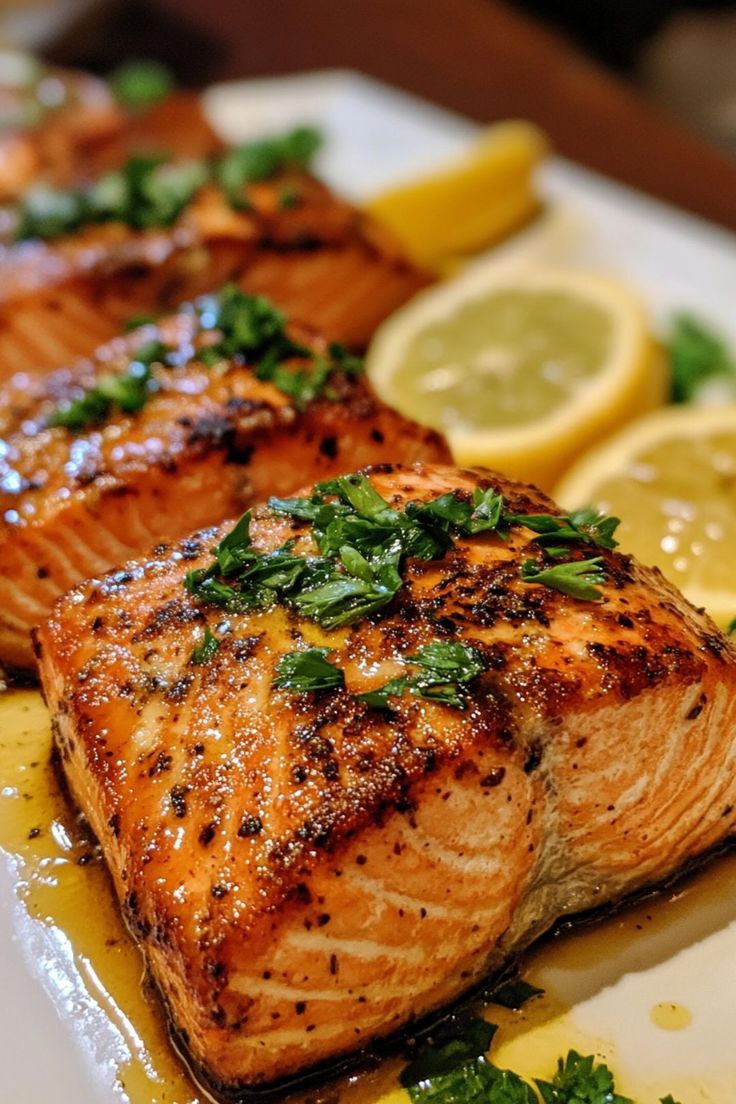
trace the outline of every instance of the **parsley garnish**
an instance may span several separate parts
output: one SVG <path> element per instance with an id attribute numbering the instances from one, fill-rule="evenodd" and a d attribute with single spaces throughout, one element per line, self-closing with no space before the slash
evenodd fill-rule
<path id="1" fill-rule="evenodd" d="M 732 635 L 736 634 L 736 617 L 730 621 L 726 631 L 728 635 Z"/>
<path id="2" fill-rule="evenodd" d="M 197 598 L 233 611 L 261 608 L 277 603 L 290 607 L 327 630 L 346 626 L 389 605 L 403 585 L 402 568 L 406 557 L 424 560 L 440 559 L 453 544 L 453 535 L 490 531 L 506 537 L 510 524 L 524 524 L 525 516 L 505 514 L 502 497 L 491 489 L 477 489 L 471 497 L 449 493 L 424 504 L 409 503 L 404 510 L 396 509 L 375 490 L 367 476 L 357 473 L 317 484 L 310 498 L 271 499 L 268 506 L 274 512 L 309 524 L 318 555 L 295 555 L 292 541 L 266 554 L 252 548 L 248 513 L 214 550 L 211 566 L 186 573 L 185 586 Z M 382 687 L 359 696 L 373 708 L 390 709 L 390 699 L 406 692 L 462 709 L 467 706 L 467 685 L 486 668 L 481 654 L 467 645 L 436 641 L 404 659 L 420 671 L 393 679 Z M 576 598 L 595 601 L 603 596 L 595 587 L 605 579 L 601 556 L 586 560 L 545 566 L 530 558 L 524 562 L 519 573 L 523 582 L 544 584 Z M 616 519 L 607 519 L 590 510 L 558 519 L 536 514 L 530 520 L 560 540 L 610 545 Z"/>
<path id="3" fill-rule="evenodd" d="M 175 79 L 166 65 L 152 59 L 140 59 L 127 62 L 115 69 L 108 78 L 108 82 L 118 102 L 126 107 L 137 109 L 149 107 L 165 98 L 175 87 Z"/>
<path id="4" fill-rule="evenodd" d="M 598 586 L 605 581 L 605 573 L 601 565 L 603 561 L 600 556 L 584 560 L 567 562 L 545 567 L 532 559 L 525 560 L 521 567 L 520 574 L 521 580 L 527 583 L 543 584 L 573 598 L 586 601 L 599 601 L 604 597 Z"/>
<path id="5" fill-rule="evenodd" d="M 552 1082 L 535 1080 L 545 1104 L 635 1104 L 632 1100 L 616 1093 L 613 1076 L 605 1064 L 596 1064 L 594 1056 L 582 1056 L 571 1049 L 565 1059 L 558 1059 L 557 1070 Z"/>
<path id="6" fill-rule="evenodd" d="M 484 1056 L 490 1045 L 497 1027 L 477 1018 L 464 1026 L 460 1037 L 427 1044 L 421 1047 L 417 1055 L 400 1076 L 401 1084 L 408 1092 L 414 1104 L 539 1104 L 532 1088 L 514 1073 L 496 1068 Z"/>
<path id="7" fill-rule="evenodd" d="M 687 315 L 675 317 L 673 331 L 667 346 L 671 370 L 671 401 L 679 404 L 692 401 L 703 384 L 715 377 L 728 379 L 731 392 L 736 381 L 736 361 L 723 340 L 697 319 Z"/>
<path id="8" fill-rule="evenodd" d="M 195 647 L 191 654 L 190 663 L 196 665 L 202 665 L 207 663 L 214 657 L 220 646 L 220 641 L 211 632 L 208 626 L 205 626 L 204 637 L 202 643 Z"/>
<path id="9" fill-rule="evenodd" d="M 358 695 L 358 699 L 374 708 L 391 709 L 390 697 L 399 697 L 407 691 L 414 695 L 460 709 L 465 709 L 467 705 L 467 685 L 487 668 L 482 655 L 475 649 L 465 644 L 436 641 L 422 647 L 416 653 L 405 657 L 404 662 L 418 666 L 420 670 L 418 674 L 392 679 L 381 688 Z"/>
<path id="10" fill-rule="evenodd" d="M 286 134 L 235 147 L 213 163 L 205 160 L 174 162 L 161 157 L 131 157 L 121 169 L 106 174 L 89 187 L 66 191 L 42 185 L 29 190 L 19 208 L 15 240 L 34 238 L 49 240 L 71 233 L 83 226 L 115 221 L 140 229 L 172 225 L 203 185 L 209 181 L 219 184 L 228 202 L 235 208 L 248 207 L 245 187 L 251 182 L 265 180 L 290 167 L 306 169 L 321 142 L 319 132 L 310 128 L 298 128 Z"/>
<path id="11" fill-rule="evenodd" d="M 216 297 L 206 297 L 199 301 L 200 318 L 207 318 L 209 328 L 219 331 L 218 339 L 200 350 L 198 355 L 203 362 L 211 366 L 223 361 L 241 357 L 254 364 L 257 378 L 273 382 L 276 387 L 291 398 L 297 410 L 303 410 L 308 403 L 326 392 L 334 370 L 350 375 L 358 374 L 364 369 L 361 359 L 350 356 L 338 343 L 329 346 L 329 358 L 322 357 L 308 347 L 293 341 L 288 334 L 285 315 L 267 298 L 244 294 L 235 285 L 229 285 Z M 301 368 L 283 363 L 293 359 L 309 362 Z"/>
<path id="12" fill-rule="evenodd" d="M 515 1011 L 521 1009 L 530 999 L 543 994 L 544 990 L 533 985 L 522 978 L 517 977 L 497 987 L 488 995 L 487 1001 Z"/>
<path id="13" fill-rule="evenodd" d="M 325 659 L 332 649 L 313 647 L 302 651 L 292 651 L 281 656 L 276 669 L 276 677 L 273 681 L 273 686 L 299 693 L 310 691 L 323 691 L 341 688 L 344 684 L 344 672 Z"/>
<path id="14" fill-rule="evenodd" d="M 139 346 L 125 373 L 118 375 L 102 375 L 93 387 L 86 390 L 79 398 L 61 402 L 49 416 L 46 424 L 50 427 L 62 427 L 76 431 L 104 422 L 116 410 L 125 413 L 134 413 L 141 409 L 155 389 L 152 377 L 152 364 L 165 362 L 169 349 L 157 339 Z"/>
<path id="15" fill-rule="evenodd" d="M 537 515 L 528 515 L 506 514 L 505 519 L 508 523 L 521 525 L 537 533 L 534 542 L 545 548 L 547 554 L 554 557 L 566 554 L 570 543 L 586 543 L 607 549 L 614 549 L 618 543 L 614 538 L 615 531 L 620 523 L 620 519 L 612 516 L 608 517 L 591 508 L 582 508 L 567 515 L 559 516 L 543 514 Z"/>
<path id="16" fill-rule="evenodd" d="M 454 1028 L 461 1033 L 456 1037 L 441 1037 L 419 1046 L 415 1055 L 400 1076 L 401 1085 L 406 1088 L 414 1104 L 539 1104 L 539 1098 L 533 1087 L 512 1071 L 497 1068 L 487 1055 L 497 1028 L 483 1020 L 476 1019 Z M 558 1059 L 557 1068 L 551 1080 L 534 1079 L 543 1104 L 635 1104 L 632 1100 L 617 1093 L 613 1076 L 606 1064 L 597 1062 L 594 1056 L 582 1056 L 571 1049 L 566 1057 Z M 669 1094 L 661 1100 L 661 1104 L 678 1104 Z"/>
<path id="17" fill-rule="evenodd" d="M 204 297 L 196 303 L 200 326 L 197 338 L 206 340 L 200 345 L 195 345 L 194 358 L 211 367 L 224 361 L 254 363 L 256 377 L 270 381 L 292 399 L 296 408 L 301 411 L 306 404 L 323 394 L 329 396 L 329 386 L 335 371 L 353 375 L 362 370 L 362 362 L 346 352 L 342 346 L 331 345 L 329 360 L 317 355 L 310 349 L 292 341 L 287 332 L 285 315 L 265 298 L 246 294 L 229 284 L 218 295 Z M 126 372 L 118 375 L 103 375 L 78 398 L 61 402 L 47 420 L 47 426 L 62 426 L 75 431 L 104 422 L 116 409 L 125 413 L 134 413 L 141 409 L 157 388 L 151 369 L 155 362 L 167 367 L 176 350 L 155 339 L 141 345 L 135 352 Z M 295 370 L 281 362 L 296 357 L 309 361 L 308 368 Z M 152 321 L 146 317 L 134 320 L 139 325 Z"/>
<path id="18" fill-rule="evenodd" d="M 291 168 L 304 169 L 308 168 L 322 141 L 319 131 L 309 127 L 299 127 L 283 135 L 254 141 L 234 148 L 224 155 L 215 166 L 214 176 L 223 189 L 231 205 L 236 208 L 248 205 L 244 195 L 244 188 L 249 183 L 262 181 L 271 178 L 284 169 Z"/>

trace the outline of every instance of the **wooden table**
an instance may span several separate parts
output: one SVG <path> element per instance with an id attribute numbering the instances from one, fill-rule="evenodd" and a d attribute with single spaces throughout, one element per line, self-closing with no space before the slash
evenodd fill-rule
<path id="1" fill-rule="evenodd" d="M 546 130 L 559 152 L 597 170 L 736 230 L 736 162 L 646 102 L 636 90 L 591 62 L 558 35 L 497 0 L 206 0 L 156 0 L 160 15 L 191 26 L 218 45 L 216 72 L 209 74 L 221 79 L 330 67 L 353 67 L 484 122 L 513 116 L 529 118 Z"/>

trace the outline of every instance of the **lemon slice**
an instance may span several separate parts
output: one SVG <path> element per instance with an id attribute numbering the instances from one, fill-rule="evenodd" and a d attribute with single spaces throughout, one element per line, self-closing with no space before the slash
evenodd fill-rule
<path id="1" fill-rule="evenodd" d="M 527 122 L 511 121 L 490 126 L 464 156 L 432 173 L 385 191 L 368 202 L 367 209 L 392 230 L 412 259 L 420 266 L 436 270 L 455 256 L 477 252 L 495 243 L 526 221 L 539 206 L 534 190 L 531 172 L 547 151 L 547 142 L 540 130 Z"/>
<path id="2" fill-rule="evenodd" d="M 472 266 L 459 277 L 421 294 L 380 327 L 369 350 L 366 370 L 381 397 L 406 415 L 445 434 L 457 463 L 485 465 L 548 488 L 576 456 L 597 439 L 663 400 L 667 384 L 664 363 L 648 335 L 643 307 L 625 286 L 596 274 L 575 270 L 524 268 L 486 261 Z"/>
<path id="3" fill-rule="evenodd" d="M 557 486 L 555 494 L 564 506 L 592 504 L 623 519 L 617 535 L 623 551 L 633 552 L 642 562 L 658 566 L 696 606 L 704 606 L 719 625 L 726 626 L 736 615 L 736 576 L 733 569 L 733 550 L 736 546 L 736 404 L 721 408 L 669 407 L 634 423 L 598 447 L 582 456 Z"/>

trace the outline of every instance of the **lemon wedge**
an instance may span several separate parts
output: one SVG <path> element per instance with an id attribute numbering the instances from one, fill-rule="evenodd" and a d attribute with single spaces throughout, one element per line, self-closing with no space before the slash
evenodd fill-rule
<path id="1" fill-rule="evenodd" d="M 596 274 L 575 270 L 524 268 L 486 261 L 472 266 L 455 279 L 424 292 L 380 327 L 369 349 L 366 368 L 378 395 L 405 415 L 444 433 L 457 463 L 486 465 L 548 489 L 576 456 L 595 441 L 665 399 L 666 375 L 663 359 L 648 334 L 643 306 L 625 286 Z"/>
<path id="2" fill-rule="evenodd" d="M 541 131 L 528 122 L 511 121 L 490 126 L 482 136 L 462 157 L 439 168 L 433 173 L 397 186 L 376 196 L 366 204 L 368 210 L 391 229 L 415 263 L 431 270 L 441 269 L 455 257 L 475 253 L 493 244 L 523 224 L 539 208 L 531 173 L 547 151 L 547 142 Z"/>
<path id="3" fill-rule="evenodd" d="M 733 568 L 733 550 L 736 545 L 736 405 L 717 408 L 675 406 L 666 408 L 634 423 L 583 456 L 575 464 L 556 487 L 555 494 L 563 506 L 590 504 L 623 518 L 617 534 L 622 550 L 634 553 L 642 562 L 658 566 L 696 606 L 704 606 L 717 623 L 725 627 L 736 615 L 736 579 Z"/>

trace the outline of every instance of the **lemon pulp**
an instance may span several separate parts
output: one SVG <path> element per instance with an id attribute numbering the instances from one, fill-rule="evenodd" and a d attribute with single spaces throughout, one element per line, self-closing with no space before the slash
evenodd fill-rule
<path id="1" fill-rule="evenodd" d="M 696 602 L 703 600 L 705 592 L 726 592 L 734 589 L 732 551 L 736 544 L 736 434 L 723 431 L 696 437 L 668 437 L 636 452 L 621 471 L 602 477 L 595 489 L 595 497 L 601 508 L 623 518 L 617 535 L 624 550 L 632 552 L 645 563 L 659 566 L 668 577 Z M 736 614 L 736 591 L 732 608 L 710 609 L 716 619 L 727 620 Z"/>
<path id="2" fill-rule="evenodd" d="M 451 316 L 427 326 L 409 341 L 392 384 L 396 391 L 411 391 L 413 414 L 417 419 L 441 431 L 456 427 L 484 429 L 536 421 L 563 403 L 593 376 L 608 356 L 612 339 L 611 319 L 598 304 L 557 291 L 507 289 L 461 304 Z"/>

